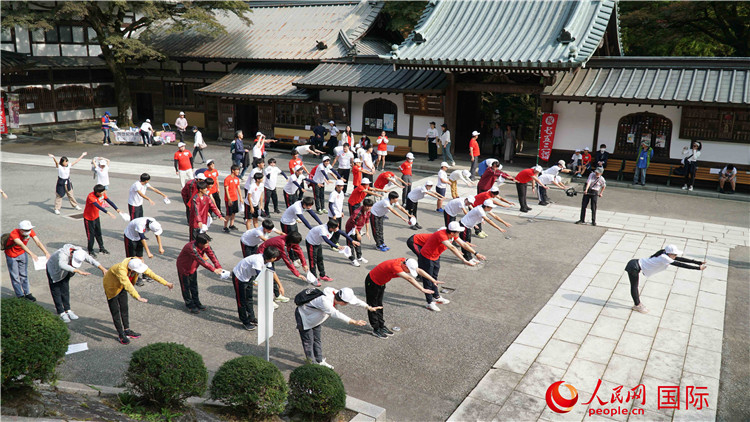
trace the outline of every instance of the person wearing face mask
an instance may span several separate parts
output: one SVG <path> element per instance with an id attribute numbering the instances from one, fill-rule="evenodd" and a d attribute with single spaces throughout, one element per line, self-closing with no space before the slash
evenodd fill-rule
<path id="1" fill-rule="evenodd" d="M 27 246 L 29 240 L 33 239 L 36 244 L 48 260 L 50 255 L 46 248 L 34 231 L 33 226 L 29 220 L 24 220 L 19 223 L 18 228 L 11 231 L 3 245 L 6 257 L 6 262 L 14 292 L 18 298 L 23 298 L 35 302 L 36 298 L 31 294 L 28 279 L 27 266 L 29 255 L 35 262 L 38 257 Z"/>
<path id="2" fill-rule="evenodd" d="M 599 150 L 595 153 L 595 157 L 594 161 L 596 165 L 596 167 L 599 167 L 606 168 L 609 155 L 609 154 L 606 150 L 606 146 L 605 144 L 601 144 Z"/>

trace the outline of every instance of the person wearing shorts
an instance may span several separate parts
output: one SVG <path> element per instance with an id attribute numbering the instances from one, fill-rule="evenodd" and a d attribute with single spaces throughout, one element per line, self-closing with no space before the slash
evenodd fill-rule
<path id="1" fill-rule="evenodd" d="M 381 131 L 381 135 L 376 139 L 377 147 L 377 161 L 375 164 L 375 169 L 380 162 L 381 164 L 381 171 L 384 170 L 386 158 L 388 154 L 387 144 L 390 142 L 386 135 L 386 131 Z"/>
<path id="2" fill-rule="evenodd" d="M 239 178 L 240 168 L 237 164 L 231 166 L 231 174 L 224 179 L 224 185 L 226 209 L 226 219 L 223 231 L 227 233 L 231 230 L 238 230 L 234 224 L 235 216 L 238 212 L 239 208 L 239 200 L 242 196 L 240 187 L 241 183 Z"/>
<path id="3" fill-rule="evenodd" d="M 247 194 L 244 201 L 246 230 L 249 230 L 252 221 L 252 227 L 258 227 L 258 220 L 262 203 L 263 203 L 264 192 L 263 181 L 264 177 L 262 173 L 255 173 L 253 176 L 253 183 L 248 185 Z"/>

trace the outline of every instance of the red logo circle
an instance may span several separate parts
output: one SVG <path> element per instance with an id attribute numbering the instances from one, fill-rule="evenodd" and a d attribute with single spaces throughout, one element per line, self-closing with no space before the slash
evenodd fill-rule
<path id="1" fill-rule="evenodd" d="M 550 409 L 557 413 L 568 413 L 577 402 L 578 398 L 578 394 L 576 388 L 569 384 L 565 384 L 564 381 L 559 381 L 554 383 L 547 389 L 545 397 L 546 397 L 546 401 Z M 559 390 L 561 385 L 567 387 L 571 394 L 571 398 L 569 399 L 565 398 L 561 395 Z"/>

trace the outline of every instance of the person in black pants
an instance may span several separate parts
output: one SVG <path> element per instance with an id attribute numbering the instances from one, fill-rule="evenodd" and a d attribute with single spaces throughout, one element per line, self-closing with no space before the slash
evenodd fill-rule
<path id="1" fill-rule="evenodd" d="M 183 248 L 177 258 L 176 263 L 178 276 L 184 301 L 186 306 L 190 312 L 196 314 L 207 309 L 201 302 L 198 295 L 197 276 L 197 270 L 199 265 L 218 275 L 222 274 L 222 268 L 209 244 L 211 238 L 206 234 L 201 233 L 196 235 L 194 240 L 187 243 Z"/>
<path id="2" fill-rule="evenodd" d="M 51 255 L 46 265 L 46 273 L 48 280 L 51 293 L 56 311 L 63 321 L 66 323 L 79 318 L 70 308 L 69 297 L 69 281 L 76 273 L 86 276 L 91 274 L 79 269 L 85 261 L 96 267 L 104 274 L 108 270 L 87 253 L 83 248 L 70 244 L 66 244 Z"/>
<path id="3" fill-rule="evenodd" d="M 263 251 L 263 254 L 255 254 L 244 258 L 233 268 L 231 276 L 235 291 L 239 318 L 244 328 L 249 331 L 256 330 L 258 322 L 254 312 L 253 297 L 253 289 L 255 280 L 264 266 L 268 267 L 280 257 L 280 251 L 274 247 L 269 247 Z"/>
<path id="4" fill-rule="evenodd" d="M 99 215 L 101 210 L 112 218 L 116 218 L 116 214 L 110 212 L 103 207 L 105 201 L 114 209 L 116 213 L 120 212 L 116 205 L 108 198 L 105 192 L 106 188 L 101 183 L 94 186 L 93 191 L 87 197 L 83 215 L 83 220 L 87 238 L 87 250 L 90 255 L 96 256 L 93 250 L 94 240 L 98 243 L 100 253 L 109 254 L 108 250 L 104 248 Z"/>
<path id="5" fill-rule="evenodd" d="M 606 187 L 606 182 L 602 176 L 604 169 L 601 167 L 597 167 L 595 172 L 589 175 L 584 191 L 580 219 L 574 224 L 585 224 L 585 219 L 586 209 L 590 201 L 591 204 L 592 216 L 592 226 L 596 226 L 596 214 L 598 198 L 602 197 L 604 191 Z"/>

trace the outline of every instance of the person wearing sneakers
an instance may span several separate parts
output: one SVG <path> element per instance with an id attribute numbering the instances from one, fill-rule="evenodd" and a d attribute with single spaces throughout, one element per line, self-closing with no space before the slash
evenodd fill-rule
<path id="1" fill-rule="evenodd" d="M 331 316 L 350 325 L 361 326 L 367 325 L 365 320 L 353 320 L 336 308 L 350 304 L 367 308 L 369 312 L 378 310 L 357 299 L 351 288 L 344 288 L 337 290 L 331 287 L 326 287 L 323 291 L 311 289 L 302 292 L 298 295 L 313 299 L 300 303 L 295 311 L 296 326 L 299 332 L 306 359 L 313 363 L 333 369 L 323 356 L 322 346 L 321 325 Z M 298 302 L 297 297 L 294 302 Z"/>
<path id="2" fill-rule="evenodd" d="M 401 219 L 407 224 L 410 224 L 409 218 L 412 217 L 407 210 L 398 203 L 399 196 L 397 192 L 388 192 L 388 197 L 380 200 L 374 204 L 371 210 L 371 218 L 370 220 L 372 232 L 377 249 L 382 252 L 387 252 L 390 248 L 386 246 L 383 233 L 383 224 L 388 210 Z M 394 206 L 403 212 L 406 216 L 402 216 L 399 212 L 394 209 Z M 413 194 L 419 189 L 410 192 Z"/>
<path id="3" fill-rule="evenodd" d="M 404 185 L 401 196 L 404 201 L 403 205 L 406 206 L 405 200 L 411 190 L 413 173 L 412 168 L 414 159 L 414 155 L 410 152 L 406 154 L 406 160 L 400 165 L 399 169 L 402 174 L 401 179 L 404 183 Z"/>
<path id="4" fill-rule="evenodd" d="M 543 173 L 539 175 L 539 179 L 547 186 L 554 185 L 563 190 L 569 189 L 563 184 L 560 175 L 556 176 L 549 173 Z M 549 204 L 548 195 L 547 193 L 548 189 L 538 189 L 537 193 L 539 201 L 538 205 L 545 206 Z"/>
<path id="5" fill-rule="evenodd" d="M 329 221 L 334 219 L 341 228 L 343 222 L 343 207 L 345 194 L 344 194 L 343 190 L 346 184 L 346 181 L 340 179 L 336 181 L 335 187 L 329 196 L 328 209 L 328 213 Z M 338 242 L 340 237 L 338 233 L 335 233 L 331 238 L 331 242 L 335 244 L 338 249 Z"/>
<path id="6" fill-rule="evenodd" d="M 381 171 L 383 171 L 385 166 L 386 161 L 386 157 L 388 154 L 388 150 L 387 145 L 389 141 L 385 131 L 381 131 L 380 136 L 376 139 L 377 149 L 377 160 L 375 164 L 375 169 L 377 169 L 378 164 L 381 163 Z"/>
<path id="7" fill-rule="evenodd" d="M 33 262 L 39 258 L 27 247 L 29 240 L 33 239 L 35 243 L 44 254 L 48 260 L 50 255 L 45 246 L 38 237 L 33 229 L 34 227 L 29 220 L 24 220 L 20 222 L 18 227 L 10 232 L 6 244 L 2 246 L 6 256 L 6 261 L 12 286 L 16 297 L 25 299 L 35 302 L 36 298 L 31 294 L 28 279 L 28 259 L 30 256 Z"/>
<path id="8" fill-rule="evenodd" d="M 114 219 L 118 216 L 106 210 L 103 206 L 105 202 L 109 204 L 114 209 L 116 213 L 121 213 L 117 207 L 106 195 L 104 186 L 100 185 L 95 185 L 92 192 L 87 197 L 83 214 L 83 220 L 87 238 L 88 252 L 91 256 L 96 256 L 93 250 L 94 240 L 98 243 L 100 253 L 109 254 L 109 252 L 104 248 L 99 215 L 100 210 Z"/>
<path id="9" fill-rule="evenodd" d="M 189 225 L 190 219 L 190 202 L 192 197 L 196 194 L 198 190 L 197 185 L 199 181 L 205 181 L 207 178 L 204 173 L 198 173 L 194 179 L 190 180 L 182 187 L 181 191 L 181 195 L 186 211 L 186 216 Z"/>
<path id="10" fill-rule="evenodd" d="M 263 186 L 263 181 L 264 177 L 261 171 L 253 174 L 248 178 L 254 182 L 246 185 L 247 191 L 244 201 L 245 221 L 246 230 L 248 230 L 252 227 L 258 227 L 258 219 L 261 213 L 261 208 L 265 194 L 265 190 Z"/>
<path id="11" fill-rule="evenodd" d="M 188 123 L 185 117 L 185 113 L 181 111 L 175 122 L 175 125 L 177 129 L 177 134 L 179 137 L 180 142 L 184 142 L 185 138 L 185 134 L 188 124 Z"/>
<path id="12" fill-rule="evenodd" d="M 474 178 L 477 174 L 476 172 L 479 162 L 480 150 L 478 141 L 478 137 L 481 133 L 477 131 L 473 131 L 472 136 L 469 143 L 469 150 L 471 163 L 470 174 L 470 180 L 474 180 Z"/>
<path id="13" fill-rule="evenodd" d="M 458 181 L 463 180 L 469 187 L 473 186 L 473 182 L 469 179 L 470 175 L 469 170 L 455 170 L 450 173 L 448 177 L 450 183 L 451 191 L 451 195 L 453 199 L 454 199 L 459 197 L 458 190 Z"/>
<path id="14" fill-rule="evenodd" d="M 370 180 L 367 178 L 363 178 L 360 185 L 355 188 L 350 195 L 348 201 L 349 215 L 352 216 L 358 207 L 359 208 L 361 206 L 362 202 L 368 195 L 372 195 L 376 197 L 380 197 L 382 196 L 379 192 L 387 192 L 384 190 L 370 187 Z"/>
<path id="15" fill-rule="evenodd" d="M 273 262 L 279 259 L 279 250 L 275 248 L 268 248 L 262 253 L 251 255 L 242 259 L 232 270 L 231 275 L 236 296 L 239 318 L 244 328 L 249 331 L 254 331 L 257 327 L 258 322 L 255 315 L 253 301 L 253 288 L 257 277 L 262 270 L 264 266 L 270 270 Z"/>
<path id="16" fill-rule="evenodd" d="M 460 239 L 459 234 L 465 229 L 457 222 L 451 222 L 445 229 L 441 229 L 427 237 L 418 254 L 418 266 L 430 277 L 421 276 L 419 277 L 422 282 L 425 289 L 433 291 L 433 293 L 425 293 L 425 297 L 427 302 L 427 308 L 433 311 L 441 311 L 436 303 L 447 304 L 451 302 L 449 300 L 440 296 L 436 285 L 433 281 L 437 280 L 440 268 L 440 256 L 447 248 L 466 265 L 471 266 L 476 266 L 475 261 L 471 261 L 464 259 L 462 252 L 452 243 L 455 242 L 462 248 L 467 250 L 476 256 L 479 261 L 487 259 Z"/>
<path id="17" fill-rule="evenodd" d="M 310 262 L 310 272 L 317 277 L 319 273 L 319 280 L 329 282 L 334 280 L 325 274 L 323 250 L 322 246 L 324 242 L 329 246 L 338 250 L 343 250 L 345 246 L 336 246 L 330 239 L 334 233 L 338 233 L 343 236 L 349 241 L 356 246 L 360 245 L 360 242 L 354 240 L 346 233 L 339 229 L 339 223 L 335 220 L 329 220 L 327 224 L 322 224 L 311 229 L 306 236 L 305 241 L 308 253 L 308 257 Z"/>
<path id="18" fill-rule="evenodd" d="M 140 258 L 132 257 L 110 267 L 103 277 L 103 285 L 109 308 L 121 344 L 129 344 L 131 339 L 138 339 L 141 335 L 130 329 L 128 306 L 128 293 L 140 302 L 149 302 L 146 298 L 141 297 L 133 285 L 133 281 L 143 274 L 172 290 L 173 283 L 168 282 L 151 270 Z"/>
<path id="19" fill-rule="evenodd" d="M 362 160 L 359 158 L 355 158 L 352 165 L 351 174 L 353 188 L 357 188 L 361 184 L 362 178 Z"/>
<path id="20" fill-rule="evenodd" d="M 141 137 L 143 142 L 143 147 L 151 147 L 153 140 L 153 136 L 154 130 L 151 124 L 151 119 L 146 119 L 141 125 L 139 131 Z"/>
<path id="21" fill-rule="evenodd" d="M 297 165 L 292 172 L 283 188 L 283 194 L 285 205 L 288 208 L 295 202 L 304 195 L 305 190 L 303 186 L 306 179 L 303 173 L 304 169 L 302 165 Z"/>
<path id="22" fill-rule="evenodd" d="M 174 155 L 174 164 L 175 172 L 179 177 L 181 185 L 183 188 L 186 183 L 194 178 L 193 169 L 193 157 L 191 152 L 185 150 L 186 143 L 182 142 L 178 142 L 178 151 Z"/>
<path id="23" fill-rule="evenodd" d="M 66 195 L 72 207 L 77 210 L 81 210 L 81 208 L 76 201 L 73 190 L 73 185 L 70 179 L 70 169 L 82 160 L 81 159 L 87 155 L 87 152 L 83 152 L 74 162 L 70 163 L 68 158 L 64 156 L 60 157 L 59 162 L 52 153 L 47 155 L 52 158 L 58 171 L 58 177 L 55 190 L 54 211 L 55 215 L 59 215 L 63 197 Z"/>
<path id="24" fill-rule="evenodd" d="M 365 279 L 365 284 L 366 300 L 367 304 L 372 310 L 368 310 L 368 318 L 373 331 L 373 336 L 384 339 L 394 334 L 385 324 L 383 308 L 383 301 L 386 284 L 393 279 L 398 277 L 402 278 L 411 284 L 418 290 L 427 295 L 432 295 L 436 293 L 437 289 L 433 290 L 421 286 L 417 280 L 417 277 L 422 277 L 431 281 L 435 285 L 444 283 L 432 277 L 431 275 L 419 268 L 417 260 L 404 258 L 397 258 L 384 261 L 379 264 L 370 271 Z"/>
<path id="25" fill-rule="evenodd" d="M 199 265 L 218 275 L 222 274 L 222 268 L 212 249 L 209 244 L 212 239 L 206 234 L 202 233 L 197 235 L 195 239 L 187 243 L 182 249 L 176 260 L 177 271 L 183 297 L 186 306 L 191 313 L 196 314 L 206 309 L 199 299 L 197 280 L 197 270 Z"/>
<path id="26" fill-rule="evenodd" d="M 240 167 L 236 164 L 231 166 L 231 172 L 224 180 L 224 198 L 226 206 L 226 217 L 223 230 L 227 234 L 231 230 L 238 230 L 234 223 L 236 214 L 239 212 L 239 199 L 242 198 L 241 186 L 241 181 L 239 177 Z"/>
<path id="27" fill-rule="evenodd" d="M 681 268 L 703 271 L 706 267 L 706 262 L 684 258 L 677 256 L 684 254 L 676 246 L 671 244 L 655 253 L 648 258 L 633 259 L 628 262 L 625 268 L 629 278 L 631 289 L 631 296 L 634 302 L 633 310 L 643 313 L 648 313 L 648 309 L 641 303 L 639 296 L 639 281 L 640 271 L 644 276 L 649 277 L 665 270 L 671 265 Z"/>
<path id="28" fill-rule="evenodd" d="M 106 158 L 102 157 L 94 157 L 91 162 L 92 167 L 91 168 L 95 176 L 96 184 L 102 184 L 107 190 L 110 183 L 109 176 L 109 168 L 110 160 Z"/>
<path id="29" fill-rule="evenodd" d="M 497 160 L 491 159 L 492 161 L 485 171 L 483 172 L 477 185 L 477 194 L 490 190 L 497 182 L 504 183 L 506 180 L 515 182 L 515 178 L 502 171 L 503 166 Z"/>
<path id="30" fill-rule="evenodd" d="M 167 196 L 159 190 L 151 186 L 149 182 L 152 177 L 147 173 L 142 173 L 139 178 L 139 182 L 134 182 L 129 189 L 128 202 L 128 207 L 129 215 L 131 220 L 143 217 L 143 200 L 146 199 L 151 205 L 155 205 L 154 201 L 147 197 L 146 194 L 149 189 L 162 196 L 166 200 Z"/>
<path id="31" fill-rule="evenodd" d="M 344 184 L 343 192 L 346 193 L 348 186 L 348 182 L 350 178 L 350 174 L 352 167 L 352 163 L 354 159 L 354 155 L 350 148 L 350 143 L 345 143 L 340 147 L 342 151 L 338 151 L 336 156 L 334 160 L 332 165 L 335 166 L 338 161 L 338 173 L 340 174 Z M 339 147 L 335 148 L 338 150 Z"/>
<path id="32" fill-rule="evenodd" d="M 443 210 L 444 218 L 444 222 L 446 227 L 451 222 L 456 220 L 458 216 L 462 211 L 465 216 L 469 211 L 473 205 L 475 198 L 474 196 L 469 196 L 467 197 L 462 197 L 454 199 L 446 203 Z"/>
<path id="33" fill-rule="evenodd" d="M 492 199 L 487 199 L 484 203 L 474 208 L 461 218 L 458 222 L 467 229 L 461 232 L 460 237 L 466 244 L 471 243 L 471 232 L 474 227 L 484 221 L 501 232 L 505 232 L 506 230 L 502 228 L 490 219 L 490 216 L 507 227 L 512 226 L 490 211 L 496 206 Z M 465 260 L 473 260 L 472 255 L 468 250 L 463 249 L 463 255 Z M 485 238 L 489 235 L 485 235 L 479 238 Z"/>
<path id="34" fill-rule="evenodd" d="M 442 162 L 440 165 L 441 167 L 437 174 L 437 178 L 436 193 L 445 198 L 445 196 L 448 185 L 450 185 L 450 180 L 448 175 L 447 170 L 450 166 L 447 162 Z M 436 211 L 441 214 L 443 210 L 443 199 L 441 198 L 437 200 Z"/>
<path id="35" fill-rule="evenodd" d="M 304 197 L 293 204 L 283 213 L 280 220 L 282 233 L 288 234 L 298 231 L 297 220 L 301 221 L 309 230 L 313 229 L 311 225 L 304 216 L 303 214 L 306 210 L 318 224 L 322 224 L 322 222 L 313 210 L 314 202 L 313 198 L 309 197 Z"/>
<path id="36" fill-rule="evenodd" d="M 204 180 L 200 180 L 197 184 L 198 192 L 194 195 L 190 201 L 190 216 L 189 221 L 190 235 L 190 239 L 194 240 L 199 233 L 208 231 L 208 220 L 210 211 L 219 216 L 220 221 L 226 221 L 208 193 L 208 186 Z"/>
<path id="37" fill-rule="evenodd" d="M 269 205 L 271 201 L 273 202 L 274 212 L 276 214 L 280 213 L 278 205 L 278 198 L 276 189 L 277 183 L 277 179 L 279 174 L 288 180 L 288 176 L 276 165 L 276 159 L 270 157 L 267 161 L 268 165 L 264 171 L 265 178 L 264 181 L 264 192 L 265 198 L 264 205 L 265 217 L 270 215 Z"/>
<path id="38" fill-rule="evenodd" d="M 46 273 L 51 293 L 57 314 L 66 323 L 79 318 L 71 309 L 69 301 L 70 296 L 69 289 L 69 280 L 76 274 L 87 276 L 92 274 L 79 269 L 84 262 L 87 262 L 101 271 L 103 276 L 108 270 L 92 257 L 81 247 L 70 244 L 66 244 L 51 255 L 46 265 Z"/>
<path id="39" fill-rule="evenodd" d="M 404 188 L 405 183 L 402 179 L 397 176 L 392 172 L 387 171 L 381 173 L 375 180 L 373 186 L 378 189 L 385 189 L 391 185 L 395 186 L 397 188 Z"/>
<path id="40" fill-rule="evenodd" d="M 309 282 L 305 275 L 309 270 L 305 260 L 303 251 L 299 245 L 302 240 L 302 235 L 298 232 L 293 232 L 287 235 L 282 235 L 273 237 L 260 244 L 257 250 L 257 254 L 263 254 L 267 248 L 275 248 L 279 250 L 281 258 L 292 273 L 306 283 Z M 304 271 L 304 275 L 298 271 L 293 261 L 297 259 L 300 261 L 300 268 Z M 320 287 L 320 282 L 315 282 L 316 287 Z M 272 263 L 272 267 L 275 271 L 275 264 Z M 275 280 L 279 278 L 275 274 Z"/>
<path id="41" fill-rule="evenodd" d="M 539 184 L 539 189 L 546 189 L 548 187 L 539 180 L 538 176 L 542 171 L 542 166 L 537 165 L 532 168 L 525 169 L 518 173 L 515 178 L 518 197 L 521 212 L 525 213 L 531 210 L 526 201 L 527 195 L 528 183 L 531 182 L 532 186 L 532 193 L 535 193 L 536 184 Z"/>
<path id="42" fill-rule="evenodd" d="M 207 184 L 209 179 L 213 181 L 213 184 L 209 186 L 209 190 L 208 192 L 212 197 L 217 208 L 221 209 L 222 202 L 221 201 L 221 197 L 219 191 L 219 172 L 215 167 L 215 163 L 213 159 L 206 160 L 207 169 L 202 172 L 206 176 Z"/>
<path id="43" fill-rule="evenodd" d="M 329 177 L 329 175 L 333 176 L 336 180 L 340 179 L 340 175 L 330 166 L 330 159 L 328 156 L 324 156 L 321 164 L 320 164 L 314 168 L 311 174 L 313 191 L 315 201 L 316 211 L 319 214 L 323 214 L 325 209 L 325 183 L 334 183 Z"/>
<path id="44" fill-rule="evenodd" d="M 430 196 L 435 198 L 439 201 L 445 198 L 443 195 L 431 191 L 433 184 L 432 180 L 427 180 L 423 186 L 417 187 L 409 193 L 406 202 L 405 212 L 411 216 L 417 217 L 418 206 L 418 202 L 426 196 Z M 423 228 L 416 221 L 411 227 L 412 229 L 417 230 Z M 442 208 L 438 211 L 442 212 Z"/>
<path id="45" fill-rule="evenodd" d="M 259 245 L 270 239 L 273 233 L 283 235 L 283 232 L 275 229 L 273 221 L 269 219 L 264 219 L 260 226 L 246 231 L 241 237 L 240 241 L 241 251 L 243 258 L 257 253 Z"/>
<path id="46" fill-rule="evenodd" d="M 702 144 L 698 141 L 693 141 L 689 149 L 687 146 L 683 147 L 682 155 L 686 156 L 682 160 L 685 171 L 685 183 L 682 189 L 685 190 L 693 191 L 693 187 L 697 168 L 697 161 L 701 154 Z"/>
<path id="47" fill-rule="evenodd" d="M 161 224 L 151 217 L 141 217 L 130 221 L 124 231 L 124 235 L 125 253 L 126 257 L 138 257 L 142 258 L 144 250 L 149 258 L 154 258 L 150 250 L 146 241 L 145 233 L 150 229 L 154 234 L 157 241 L 159 254 L 164 254 L 162 243 L 161 235 L 163 231 Z"/>
<path id="48" fill-rule="evenodd" d="M 604 170 L 602 167 L 598 167 L 595 171 L 589 175 L 584 190 L 581 209 L 580 219 L 575 224 L 585 224 L 586 207 L 591 201 L 592 219 L 592 226 L 596 226 L 596 214 L 598 198 L 602 197 L 604 191 L 606 187 L 606 182 L 602 175 Z"/>
<path id="49" fill-rule="evenodd" d="M 362 256 L 361 243 L 363 234 L 370 235 L 367 231 L 367 223 L 369 222 L 371 214 L 370 212 L 374 203 L 372 199 L 366 198 L 362 201 L 362 206 L 358 207 L 350 216 L 346 223 L 344 231 L 350 235 L 352 239 L 360 242 L 360 245 L 354 245 L 351 241 L 347 241 L 347 246 L 353 251 L 349 258 L 351 262 L 355 267 L 359 267 L 361 263 L 366 263 L 369 261 Z"/>

